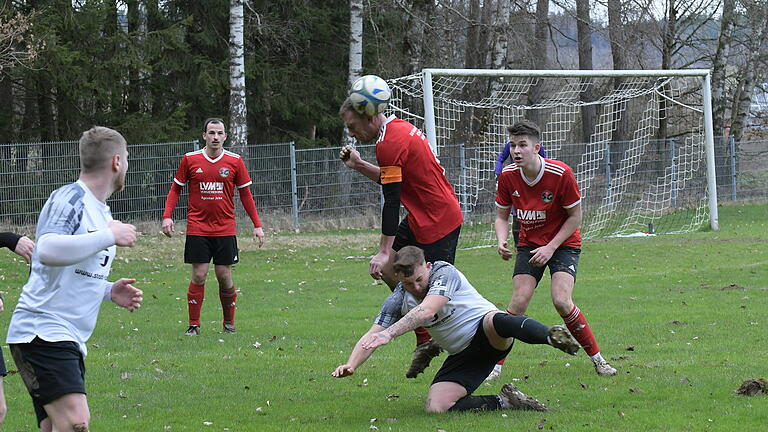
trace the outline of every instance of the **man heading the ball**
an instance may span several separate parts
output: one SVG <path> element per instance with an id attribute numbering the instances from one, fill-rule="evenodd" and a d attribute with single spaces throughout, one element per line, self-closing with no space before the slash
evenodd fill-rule
<path id="1" fill-rule="evenodd" d="M 377 114 L 372 117 L 357 112 L 349 97 L 340 107 L 340 114 L 351 136 L 361 142 L 376 142 L 376 157 L 378 166 L 365 161 L 354 147 L 347 145 L 340 150 L 340 158 L 346 166 L 357 171 L 381 185 L 384 198 L 379 249 L 369 263 L 369 274 L 376 279 L 383 279 L 392 290 L 397 282 L 392 269 L 392 259 L 395 252 L 408 245 L 417 246 L 423 249 L 427 262 L 444 261 L 453 264 L 463 217 L 462 212 L 453 188 L 423 133 L 413 125 L 392 115 Z M 439 354 L 441 350 L 424 329 L 416 329 L 417 345 L 407 377 L 414 378 L 428 366 L 431 359 Z M 401 203 L 409 213 L 406 218 L 399 222 L 399 212 Z"/>
<path id="2" fill-rule="evenodd" d="M 435 338 L 450 354 L 437 373 L 430 387 L 425 408 L 427 412 L 514 409 L 547 410 L 546 406 L 538 401 L 525 395 L 510 384 L 505 384 L 498 395 L 472 395 L 499 359 L 508 354 L 515 339 L 532 344 L 548 344 L 572 355 L 579 350 L 578 344 L 562 325 L 549 327 L 529 317 L 509 315 L 500 311 L 490 302 L 481 296 L 461 272 L 452 265 L 444 261 L 426 262 L 422 250 L 413 246 L 407 246 L 396 252 L 393 267 L 399 283 L 393 292 L 384 302 L 369 331 L 361 337 L 345 364 L 339 365 L 331 374 L 339 378 L 352 375 L 358 367 L 368 359 L 376 348 L 419 326 L 427 327 Z"/>
<path id="3" fill-rule="evenodd" d="M 499 254 L 503 260 L 509 260 L 513 255 L 508 243 L 509 233 L 508 219 L 512 208 L 516 209 L 521 228 L 513 276 L 513 294 L 506 312 L 515 315 L 523 315 L 526 311 L 535 289 L 547 266 L 550 270 L 552 302 L 568 328 L 591 358 L 598 374 L 602 376 L 616 375 L 616 371 L 601 355 L 596 340 L 584 315 L 572 300 L 572 296 L 580 253 L 581 241 L 579 228 L 582 218 L 580 191 L 574 174 L 570 167 L 562 162 L 544 158 L 538 155 L 540 130 L 536 124 L 526 119 L 508 127 L 514 164 L 505 167 L 499 177 L 496 200 L 497 212 L 495 227 Z"/>
<path id="4" fill-rule="evenodd" d="M 212 258 L 219 287 L 219 296 L 223 311 L 223 329 L 225 333 L 235 333 L 236 329 L 234 320 L 237 294 L 232 278 L 231 266 L 239 261 L 236 237 L 236 225 L 234 209 L 234 190 L 238 190 L 241 202 L 253 224 L 253 238 L 259 240 L 259 248 L 263 245 L 265 236 L 249 186 L 252 182 L 241 156 L 222 148 L 227 137 L 223 120 L 209 117 L 204 123 L 203 138 L 206 144 L 203 149 L 187 153 L 183 156 L 166 200 L 162 224 L 162 232 L 169 238 L 175 230 L 172 214 L 181 194 L 184 185 L 189 184 L 188 214 L 184 258 L 185 263 L 192 263 L 192 275 L 187 294 L 189 326 L 185 333 L 188 337 L 200 335 L 200 316 L 204 295 L 204 287 L 210 264 Z"/>

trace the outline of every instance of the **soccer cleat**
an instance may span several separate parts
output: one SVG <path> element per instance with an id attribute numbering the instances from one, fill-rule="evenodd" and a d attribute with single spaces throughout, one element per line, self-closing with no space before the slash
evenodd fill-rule
<path id="1" fill-rule="evenodd" d="M 199 336 L 200 334 L 200 327 L 196 325 L 190 325 L 186 331 L 185 334 L 187 336 Z"/>
<path id="2" fill-rule="evenodd" d="M 501 373 L 502 369 L 502 365 L 498 364 L 494 366 L 494 368 L 485 379 L 485 381 L 491 381 L 500 378 Z"/>
<path id="3" fill-rule="evenodd" d="M 607 361 L 603 360 L 599 360 L 595 361 L 593 359 L 594 366 L 596 371 L 598 375 L 603 376 L 612 376 L 617 374 L 617 370 L 610 365 Z"/>
<path id="4" fill-rule="evenodd" d="M 573 337 L 563 325 L 553 325 L 548 332 L 548 338 L 552 346 L 571 355 L 576 355 L 576 354 L 580 348 L 580 344 Z"/>
<path id="5" fill-rule="evenodd" d="M 428 367 L 432 359 L 437 356 L 443 351 L 439 344 L 432 339 L 417 345 L 417 346 L 413 353 L 411 365 L 406 373 L 406 378 L 414 378 Z"/>
<path id="6" fill-rule="evenodd" d="M 236 333 L 236 328 L 234 324 L 235 323 L 223 323 L 223 329 L 224 333 Z"/>
<path id="7" fill-rule="evenodd" d="M 514 384 L 510 383 L 506 383 L 502 388 L 499 395 L 502 401 L 503 409 L 531 410 L 538 411 L 547 411 L 548 409 L 544 404 L 533 398 L 526 395 L 516 388 Z"/>

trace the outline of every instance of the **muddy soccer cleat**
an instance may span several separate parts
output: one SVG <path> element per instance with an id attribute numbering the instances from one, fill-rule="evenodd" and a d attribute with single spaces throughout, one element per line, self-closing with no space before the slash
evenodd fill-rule
<path id="1" fill-rule="evenodd" d="M 617 374 L 617 370 L 610 365 L 607 361 L 603 360 L 593 360 L 594 367 L 598 375 L 603 376 L 612 376 Z"/>
<path id="2" fill-rule="evenodd" d="M 236 328 L 234 324 L 235 323 L 223 323 L 223 329 L 224 333 L 236 333 Z"/>
<path id="3" fill-rule="evenodd" d="M 196 325 L 190 325 L 186 331 L 185 330 L 185 335 L 188 336 L 199 336 L 200 334 L 200 327 Z"/>
<path id="4" fill-rule="evenodd" d="M 443 350 L 434 339 L 429 340 L 429 341 L 419 344 L 414 351 L 411 365 L 406 373 L 406 378 L 414 378 L 428 367 L 432 359 L 438 356 Z"/>
<path id="5" fill-rule="evenodd" d="M 499 395 L 502 401 L 503 409 L 527 410 L 542 411 L 547 411 L 548 409 L 544 404 L 535 399 L 524 394 L 511 383 L 507 383 L 502 388 Z"/>
<path id="6" fill-rule="evenodd" d="M 576 355 L 576 354 L 580 348 L 580 344 L 573 337 L 564 326 L 560 325 L 551 326 L 548 332 L 548 338 L 552 346 L 571 355 Z"/>

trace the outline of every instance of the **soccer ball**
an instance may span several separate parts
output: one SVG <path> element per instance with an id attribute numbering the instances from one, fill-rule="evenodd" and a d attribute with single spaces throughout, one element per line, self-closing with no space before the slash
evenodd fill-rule
<path id="1" fill-rule="evenodd" d="M 391 94 L 390 88 L 382 78 L 374 75 L 366 75 L 359 78 L 353 83 L 349 97 L 356 112 L 371 117 L 384 112 L 388 104 Z"/>

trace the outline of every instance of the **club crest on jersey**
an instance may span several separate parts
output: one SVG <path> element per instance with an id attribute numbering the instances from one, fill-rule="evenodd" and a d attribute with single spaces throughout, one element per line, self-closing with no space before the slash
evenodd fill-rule
<path id="1" fill-rule="evenodd" d="M 542 200 L 546 203 L 548 203 L 552 202 L 554 198 L 554 194 L 550 191 L 549 190 L 545 190 L 542 194 L 541 196 Z"/>
<path id="2" fill-rule="evenodd" d="M 220 168 L 219 170 L 219 174 L 220 176 L 225 178 L 229 176 L 230 172 L 229 169 L 225 168 Z"/>

